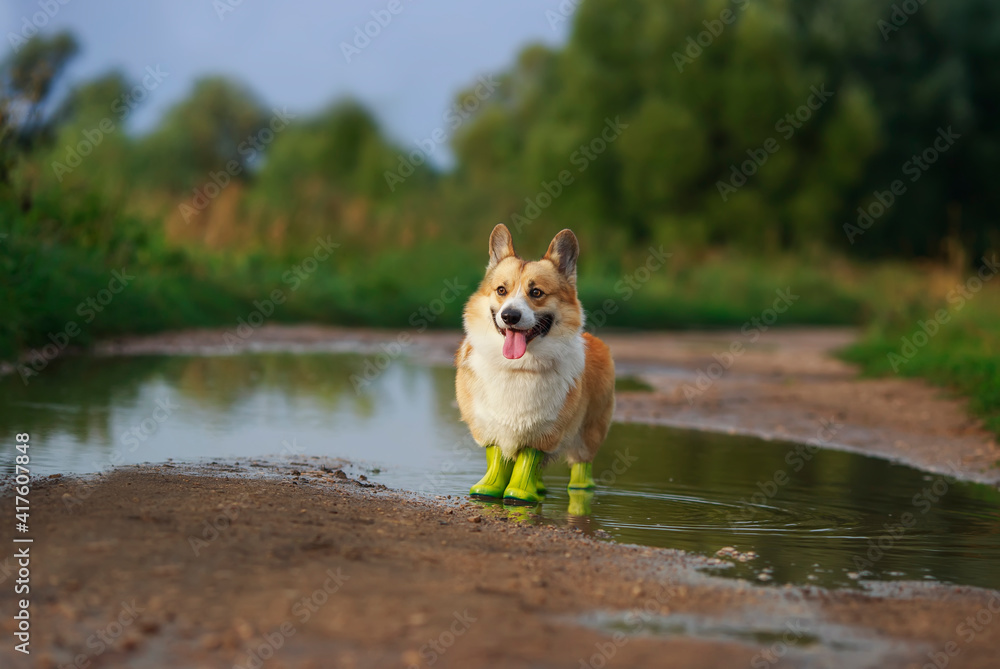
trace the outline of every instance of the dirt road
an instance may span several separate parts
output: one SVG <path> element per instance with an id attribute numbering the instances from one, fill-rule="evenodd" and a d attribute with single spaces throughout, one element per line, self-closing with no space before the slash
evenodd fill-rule
<path id="1" fill-rule="evenodd" d="M 526 513 L 457 499 L 419 499 L 369 483 L 334 464 L 325 471 L 272 467 L 239 471 L 227 465 L 194 470 L 171 465 L 124 469 L 93 480 L 46 478 L 33 490 L 30 571 L 31 657 L 14 652 L 17 564 L 8 548 L 0 565 L 0 666 L 11 667 L 600 667 L 995 667 L 1000 656 L 1000 592 L 922 583 L 894 583 L 857 591 L 765 586 L 707 576 L 699 570 L 706 559 L 676 551 L 619 545 L 591 539 L 568 528 L 532 525 Z M 962 404 L 916 381 L 858 379 L 854 370 L 832 358 L 829 351 L 850 341 L 850 331 L 778 331 L 727 359 L 740 333 L 608 335 L 620 372 L 643 378 L 655 391 L 620 394 L 617 418 L 806 441 L 815 439 L 975 480 L 997 482 L 998 445 L 964 411 Z M 399 333 L 312 327 L 263 327 L 246 344 L 248 349 L 362 351 L 399 338 Z M 217 330 L 106 342 L 97 349 L 102 354 L 179 353 L 209 354 L 226 346 Z M 451 332 L 414 336 L 405 352 L 446 364 L 459 337 Z M 2 522 L 0 544 L 12 547 L 12 523 Z M 2 499 L 3 519 L 13 515 L 9 482 Z"/>
<path id="2" fill-rule="evenodd" d="M 878 593 L 758 586 L 701 575 L 696 569 L 705 559 L 667 550 L 631 547 L 592 540 L 569 529 L 529 525 L 500 507 L 483 507 L 461 500 L 419 501 L 337 473 L 269 473 L 268 478 L 248 478 L 221 471 L 188 472 L 165 466 L 123 470 L 90 484 L 58 478 L 35 489 L 31 557 L 31 660 L 13 651 L 12 578 L 7 578 L 0 595 L 4 633 L 0 664 L 5 667 L 567 667 L 919 667 L 941 653 L 953 667 L 995 667 L 1000 647 L 1000 593 L 968 588 L 898 584 Z M 3 523 L 0 541 L 10 546 L 8 523 Z"/>

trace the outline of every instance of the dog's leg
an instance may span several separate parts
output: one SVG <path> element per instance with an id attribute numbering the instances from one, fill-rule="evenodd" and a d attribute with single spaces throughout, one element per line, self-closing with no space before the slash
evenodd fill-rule
<path id="1" fill-rule="evenodd" d="M 470 495 L 475 496 L 495 498 L 503 497 L 509 483 L 515 463 L 511 460 L 505 459 L 499 446 L 488 446 L 485 448 L 488 465 L 488 470 L 482 479 L 470 489 Z"/>
<path id="2" fill-rule="evenodd" d="M 535 504 L 541 500 L 541 496 L 538 490 L 538 477 L 541 463 L 545 457 L 545 453 L 537 449 L 531 448 L 524 448 L 519 454 L 508 486 L 504 492 L 504 502 L 515 504 Z"/>

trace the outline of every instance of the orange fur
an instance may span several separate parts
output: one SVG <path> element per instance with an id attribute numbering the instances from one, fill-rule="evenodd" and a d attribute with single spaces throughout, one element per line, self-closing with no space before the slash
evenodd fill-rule
<path id="1" fill-rule="evenodd" d="M 599 339 L 582 331 L 583 315 L 576 291 L 575 255 L 578 251 L 575 237 L 567 231 L 559 234 L 542 260 L 529 262 L 516 257 L 506 228 L 498 225 L 491 237 L 491 263 L 480 286 L 467 303 L 464 313 L 466 337 L 456 353 L 456 394 L 462 416 L 479 445 L 500 445 L 507 457 L 521 448 L 535 448 L 552 455 L 564 455 L 570 464 L 592 461 L 608 432 L 614 409 L 614 366 L 608 347 Z M 534 313 L 554 315 L 554 323 L 547 334 L 528 343 L 528 353 L 520 360 L 506 360 L 498 355 L 505 339 L 497 330 L 494 314 L 510 296 L 523 296 Z M 543 291 L 543 297 L 528 299 L 529 290 L 536 287 Z M 499 285 L 505 288 L 504 296 L 497 295 Z M 516 443 L 505 443 L 513 433 Z M 551 396 L 556 388 L 561 396 Z"/>

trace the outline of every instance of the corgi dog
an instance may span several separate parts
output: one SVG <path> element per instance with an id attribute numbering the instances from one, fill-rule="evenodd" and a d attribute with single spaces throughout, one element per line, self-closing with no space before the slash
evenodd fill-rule
<path id="1" fill-rule="evenodd" d="M 489 243 L 489 263 L 482 283 L 466 304 L 463 314 L 465 337 L 456 354 L 456 394 L 463 422 L 467 423 L 476 442 L 486 449 L 488 469 L 483 479 L 469 490 L 473 497 L 501 498 L 509 504 L 535 504 L 546 491 L 540 479 L 540 465 L 563 456 L 571 467 L 570 490 L 593 490 L 592 462 L 608 432 L 614 409 L 614 365 L 608 347 L 599 339 L 582 331 L 584 318 L 576 287 L 579 246 L 575 233 L 567 229 L 557 233 L 541 260 L 525 261 L 515 253 L 510 232 L 502 223 L 493 229 Z"/>

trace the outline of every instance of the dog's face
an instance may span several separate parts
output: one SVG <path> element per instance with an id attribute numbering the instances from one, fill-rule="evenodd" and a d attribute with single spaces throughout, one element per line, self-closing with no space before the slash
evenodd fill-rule
<path id="1" fill-rule="evenodd" d="M 576 291 L 576 263 L 580 248 L 575 235 L 569 230 L 563 230 L 553 239 L 544 257 L 537 261 L 526 262 L 515 254 L 509 230 L 500 223 L 490 236 L 490 260 L 484 280 L 466 305 L 464 314 L 465 328 L 477 349 L 485 349 L 488 355 L 495 349 L 496 355 L 510 361 L 539 361 L 558 356 L 566 338 L 579 335 L 583 318 Z"/>

